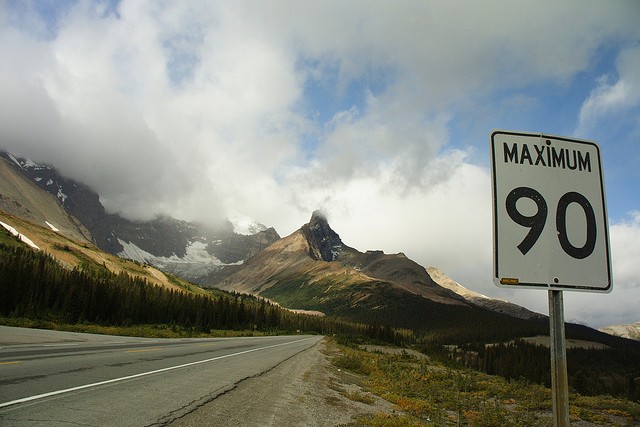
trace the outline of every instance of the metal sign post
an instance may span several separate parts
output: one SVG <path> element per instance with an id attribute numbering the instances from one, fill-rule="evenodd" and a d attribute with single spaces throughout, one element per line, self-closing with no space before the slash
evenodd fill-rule
<path id="1" fill-rule="evenodd" d="M 561 427 L 569 427 L 569 401 L 565 333 L 564 313 L 563 304 L 563 296 L 562 291 L 552 290 L 548 290 L 549 306 L 550 332 L 552 399 L 554 426 Z"/>

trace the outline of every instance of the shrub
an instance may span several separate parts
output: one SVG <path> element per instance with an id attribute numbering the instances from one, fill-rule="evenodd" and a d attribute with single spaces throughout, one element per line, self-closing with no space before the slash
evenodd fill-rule
<path id="1" fill-rule="evenodd" d="M 371 363 L 367 361 L 364 357 L 355 353 L 350 352 L 339 356 L 335 357 L 332 362 L 336 367 L 347 370 L 357 373 L 365 375 L 369 375 L 373 371 L 373 367 Z"/>

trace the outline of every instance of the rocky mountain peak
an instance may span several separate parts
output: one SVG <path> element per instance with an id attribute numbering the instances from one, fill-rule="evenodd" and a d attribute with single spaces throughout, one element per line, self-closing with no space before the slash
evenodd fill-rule
<path id="1" fill-rule="evenodd" d="M 316 260 L 333 261 L 337 259 L 342 248 L 342 242 L 338 234 L 331 228 L 325 215 L 321 211 L 317 210 L 313 212 L 309 223 L 304 225 L 301 229 L 309 245 L 309 255 Z"/>
<path id="2" fill-rule="evenodd" d="M 315 210 L 312 214 L 311 218 L 310 223 L 319 222 L 323 222 L 328 224 L 328 221 L 326 216 L 323 212 L 319 210 Z"/>

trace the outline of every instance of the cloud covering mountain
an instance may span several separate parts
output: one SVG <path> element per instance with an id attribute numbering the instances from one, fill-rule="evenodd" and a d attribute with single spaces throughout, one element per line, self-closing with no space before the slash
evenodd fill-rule
<path id="1" fill-rule="evenodd" d="M 138 0 L 85 2 L 0 2 L 0 91 L 0 148 L 56 166 L 62 173 L 96 189 L 106 209 L 134 219 L 150 219 L 161 213 L 187 220 L 221 222 L 232 210 L 243 212 L 287 236 L 316 208 L 322 208 L 345 239 L 358 247 L 402 251 L 422 264 L 439 266 L 458 281 L 483 294 L 507 298 L 538 311 L 546 311 L 546 294 L 499 290 L 491 284 L 491 209 L 487 141 L 492 127 L 586 137 L 601 142 L 604 155 L 614 266 L 614 292 L 609 296 L 567 295 L 567 318 L 601 325 L 636 321 L 640 290 L 638 259 L 640 233 L 638 189 L 640 88 L 636 66 L 640 58 L 640 6 L 636 1 L 566 3 L 493 1 L 486 3 L 413 1 L 401 2 L 215 2 L 211 1 L 163 2 Z"/>

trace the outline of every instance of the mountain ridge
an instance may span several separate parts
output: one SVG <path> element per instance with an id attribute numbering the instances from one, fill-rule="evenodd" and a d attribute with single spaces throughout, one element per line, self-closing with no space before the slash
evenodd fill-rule
<path id="1" fill-rule="evenodd" d="M 214 273 L 223 278 L 225 267 L 237 265 L 280 237 L 274 229 L 258 224 L 247 224 L 243 232 L 255 231 L 255 234 L 239 234 L 234 231 L 234 225 L 229 221 L 217 228 L 198 223 L 180 220 L 166 216 L 160 216 L 148 221 L 131 221 L 116 214 L 108 213 L 100 202 L 99 195 L 86 185 L 64 177 L 53 167 L 41 164 L 0 151 L 1 171 L 5 182 L 19 182 L 20 186 L 11 188 L 6 183 L 0 184 L 0 206 L 11 214 L 33 220 L 43 225 L 47 220 L 47 214 L 33 214 L 45 208 L 48 213 L 58 210 L 57 218 L 67 217 L 67 221 L 57 220 L 56 226 L 66 233 L 85 240 L 112 254 L 155 265 L 191 281 L 198 283 Z M 34 202 L 24 206 L 25 200 Z"/>
<path id="2" fill-rule="evenodd" d="M 426 270 L 436 283 L 462 296 L 473 305 L 509 315 L 513 317 L 524 319 L 545 319 L 547 316 L 534 312 L 516 304 L 503 300 L 491 298 L 476 292 L 468 289 L 452 279 L 440 270 L 434 267 L 430 267 Z"/>
<path id="3" fill-rule="evenodd" d="M 92 242 L 93 238 L 90 231 L 75 217 L 67 211 L 56 196 L 42 190 L 34 181 L 23 174 L 17 173 L 13 159 L 0 155 L 0 209 L 12 214 L 43 226 L 53 226 L 75 239 Z"/>
<path id="4" fill-rule="evenodd" d="M 629 324 L 613 325 L 601 328 L 599 330 L 608 334 L 621 337 L 635 340 L 640 341 L 640 321 Z"/>
<path id="5" fill-rule="evenodd" d="M 539 319 L 545 317 L 510 303 L 491 299 L 470 291 L 458 284 L 458 288 L 444 286 L 435 280 L 429 271 L 401 253 L 388 255 L 381 251 L 371 251 L 361 252 L 345 244 L 328 223 L 326 216 L 315 210 L 310 220 L 298 230 L 274 243 L 255 256 L 250 258 L 232 274 L 217 283 L 210 283 L 215 287 L 225 290 L 267 297 L 289 308 L 322 311 L 323 300 L 326 305 L 337 304 L 335 294 L 341 294 L 352 301 L 345 303 L 355 307 L 375 298 L 374 294 L 382 288 L 391 293 L 405 293 L 407 298 L 419 297 L 434 303 L 462 307 L 477 307 L 524 319 Z M 306 300 L 288 295 L 293 292 L 305 292 L 310 298 Z M 293 301 L 301 306 L 286 306 Z M 373 309 L 385 309 L 375 305 Z M 445 277 L 442 272 L 437 279 Z M 466 294 L 459 290 L 466 289 Z M 483 300 L 482 304 L 475 299 Z"/>

